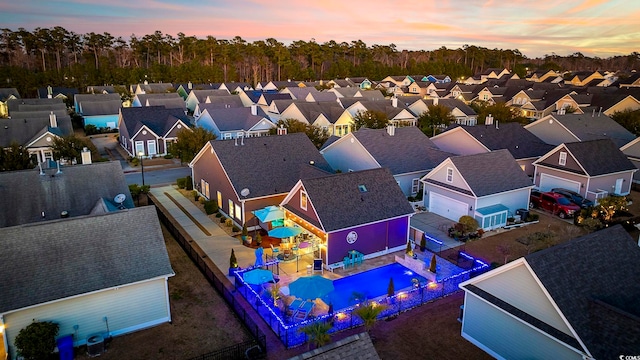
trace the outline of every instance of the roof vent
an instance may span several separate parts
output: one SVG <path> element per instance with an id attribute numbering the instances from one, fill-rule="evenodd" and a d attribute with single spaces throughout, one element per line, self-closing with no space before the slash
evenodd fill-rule
<path id="1" fill-rule="evenodd" d="M 65 210 L 61 212 L 60 217 L 63 218 L 68 218 L 69 216 L 69 215 L 68 211 Z"/>
<path id="2" fill-rule="evenodd" d="M 361 193 L 367 192 L 367 189 L 365 185 L 364 184 L 360 184 L 359 186 L 358 184 L 358 188 Z"/>

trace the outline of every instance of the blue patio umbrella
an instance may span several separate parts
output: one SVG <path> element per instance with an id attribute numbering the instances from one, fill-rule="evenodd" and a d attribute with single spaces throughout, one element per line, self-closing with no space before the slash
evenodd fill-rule
<path id="1" fill-rule="evenodd" d="M 284 226 L 286 227 L 281 227 L 275 228 L 269 231 L 268 234 L 270 237 L 281 238 L 286 238 L 298 235 L 302 233 L 303 229 L 299 227 L 290 227 Z"/>
<path id="2" fill-rule="evenodd" d="M 309 299 L 313 300 L 317 298 L 320 298 L 334 291 L 333 281 L 318 275 L 315 275 L 307 277 L 302 277 L 289 284 L 289 289 L 290 295 L 292 295 L 302 299 Z"/>
<path id="3" fill-rule="evenodd" d="M 265 223 L 284 219 L 284 212 L 280 207 L 271 205 L 264 208 L 253 211 L 253 213 L 261 222 Z"/>
<path id="4" fill-rule="evenodd" d="M 274 281 L 273 275 L 272 271 L 260 269 L 255 269 L 244 273 L 243 276 L 244 281 L 249 284 L 258 285 L 269 282 Z"/>

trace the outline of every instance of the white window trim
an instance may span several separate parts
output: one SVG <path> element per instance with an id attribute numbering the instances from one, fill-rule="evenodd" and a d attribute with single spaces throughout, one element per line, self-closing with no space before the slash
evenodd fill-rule
<path id="1" fill-rule="evenodd" d="M 567 153 L 565 152 L 560 152 L 559 155 L 559 165 L 565 166 L 566 164 L 567 157 Z"/>
<path id="2" fill-rule="evenodd" d="M 306 211 L 308 207 L 308 199 L 307 195 L 305 191 L 300 191 L 300 205 L 301 209 Z M 304 198 L 304 202 L 303 200 Z"/>
<path id="3" fill-rule="evenodd" d="M 448 183 L 452 183 L 453 181 L 453 168 L 447 168 L 446 173 L 446 180 Z"/>
<path id="4" fill-rule="evenodd" d="M 237 204 L 233 204 L 235 205 L 235 218 L 239 220 L 242 224 L 243 221 L 242 216 L 242 211 L 241 207 Z"/>
<path id="5" fill-rule="evenodd" d="M 417 194 L 419 190 L 419 186 L 420 182 L 418 181 L 421 179 L 417 178 L 413 178 L 415 179 L 412 179 L 412 184 L 411 193 L 413 194 Z"/>
<path id="6" fill-rule="evenodd" d="M 234 202 L 230 199 L 228 201 L 229 213 L 229 217 L 232 218 L 234 217 L 234 206 L 235 206 Z"/>
<path id="7" fill-rule="evenodd" d="M 135 156 L 139 156 L 140 151 L 141 152 L 144 154 L 146 154 L 144 141 L 135 141 L 134 152 L 135 152 L 134 154 Z M 139 150 L 139 147 L 141 147 L 141 150 Z"/>
<path id="8" fill-rule="evenodd" d="M 232 138 L 232 134 L 230 133 L 224 133 L 223 135 L 223 139 L 230 139 Z"/>
<path id="9" fill-rule="evenodd" d="M 147 147 L 148 155 L 151 156 L 155 155 L 158 153 L 157 150 L 157 145 L 156 140 L 147 140 Z M 151 151 L 153 148 L 153 152 Z"/>

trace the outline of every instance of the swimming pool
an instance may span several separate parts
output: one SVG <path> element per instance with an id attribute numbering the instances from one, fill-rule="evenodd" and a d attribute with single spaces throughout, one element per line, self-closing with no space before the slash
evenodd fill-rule
<path id="1" fill-rule="evenodd" d="M 335 311 L 337 311 L 354 305 L 364 299 L 356 300 L 355 293 L 363 295 L 366 299 L 372 299 L 387 294 L 390 278 L 393 278 L 396 293 L 402 289 L 409 288 L 413 285 L 412 279 L 418 279 L 421 283 L 425 283 L 426 279 L 398 263 L 395 263 L 338 279 L 333 282 L 334 291 L 322 300 L 328 303 L 331 302 Z"/>

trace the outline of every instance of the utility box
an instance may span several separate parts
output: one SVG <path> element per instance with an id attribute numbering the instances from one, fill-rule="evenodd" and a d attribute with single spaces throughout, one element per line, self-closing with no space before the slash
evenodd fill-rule
<path id="1" fill-rule="evenodd" d="M 100 334 L 94 334 L 87 337 L 87 355 L 90 357 L 96 357 L 102 355 L 104 352 L 104 337 Z"/>

